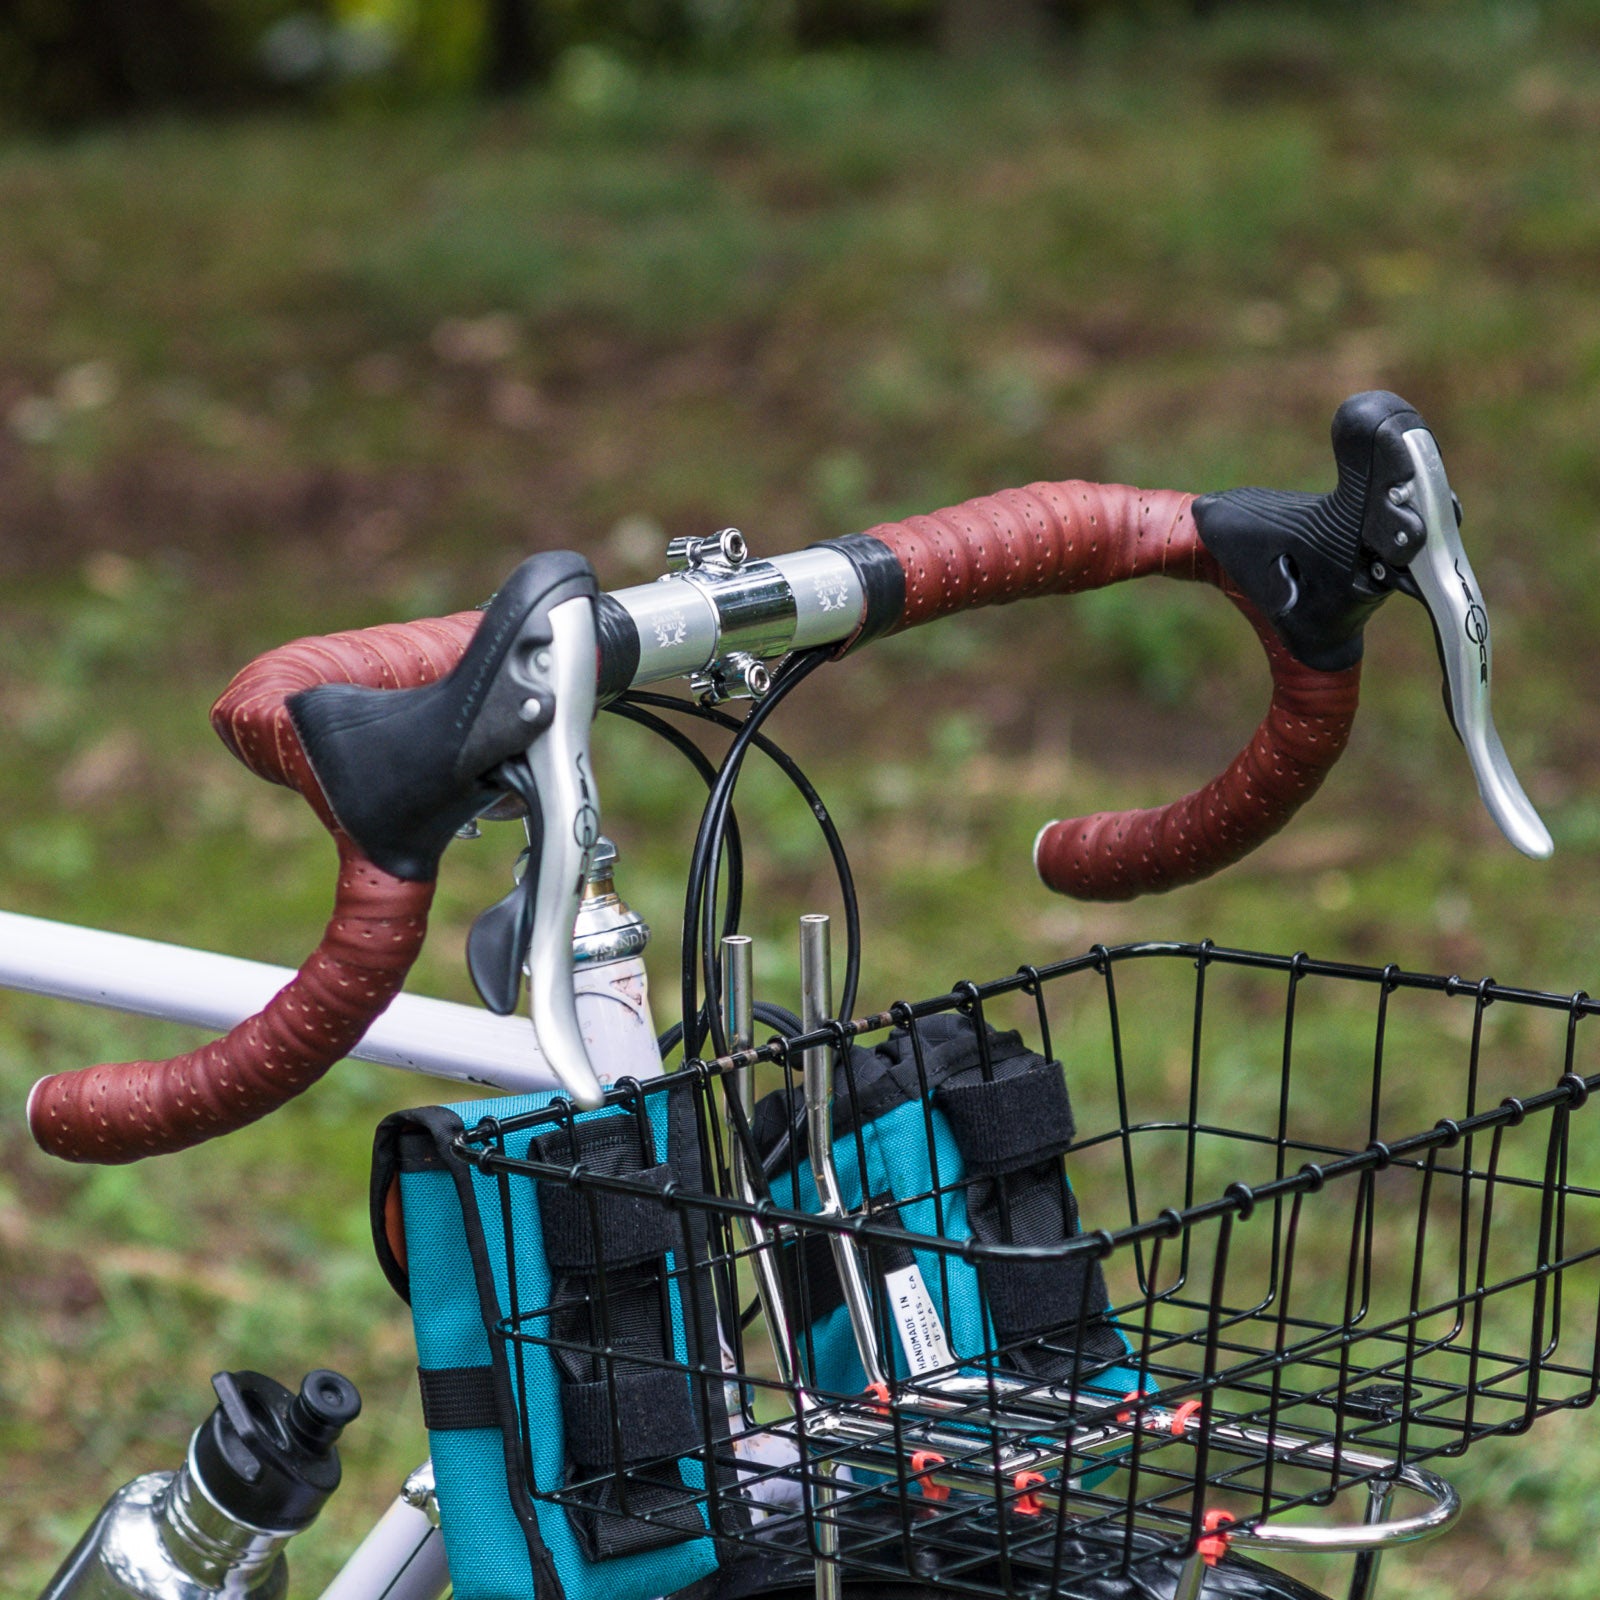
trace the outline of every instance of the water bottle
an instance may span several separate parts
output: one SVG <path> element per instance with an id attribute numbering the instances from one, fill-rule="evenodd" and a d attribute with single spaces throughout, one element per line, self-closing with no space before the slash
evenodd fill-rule
<path id="1" fill-rule="evenodd" d="M 218 1373 L 212 1380 L 219 1404 L 192 1437 L 186 1461 L 177 1471 L 143 1474 L 115 1492 L 40 1597 L 47 1600 L 283 1600 L 289 1581 L 284 1546 L 313 1522 L 340 1481 L 341 1467 L 335 1441 L 360 1410 L 359 1392 L 347 1378 L 325 1369 L 306 1376 L 297 1395 L 265 1375 L 248 1371 Z"/>

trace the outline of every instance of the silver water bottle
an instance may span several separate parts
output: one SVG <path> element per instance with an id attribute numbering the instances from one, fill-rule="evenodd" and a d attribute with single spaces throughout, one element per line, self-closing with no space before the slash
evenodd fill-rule
<path id="1" fill-rule="evenodd" d="M 113 1495 L 42 1594 L 44 1600 L 282 1600 L 289 1584 L 284 1546 L 313 1522 L 340 1481 L 341 1468 L 335 1443 L 344 1427 L 360 1413 L 360 1399 L 354 1384 L 337 1373 L 319 1369 L 307 1375 L 297 1395 L 262 1374 L 245 1371 L 214 1376 L 218 1406 L 192 1437 L 185 1464 L 176 1471 L 140 1475 Z"/>

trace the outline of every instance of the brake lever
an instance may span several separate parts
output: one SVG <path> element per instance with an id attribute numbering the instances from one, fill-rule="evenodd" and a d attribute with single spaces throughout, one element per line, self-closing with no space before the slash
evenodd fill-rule
<path id="1" fill-rule="evenodd" d="M 571 1096 L 585 1109 L 601 1104 L 602 1091 L 589 1059 L 576 1012 L 571 937 L 600 821 L 590 763 L 589 730 L 594 715 L 597 636 L 594 598 L 577 595 L 550 610 L 551 644 L 533 658 L 539 677 L 528 682 L 540 704 L 542 729 L 522 754 L 501 764 L 492 781 L 521 797 L 528 810 L 530 849 L 527 868 L 514 890 L 475 919 L 467 944 L 469 972 L 486 1007 L 502 1015 L 515 1009 L 523 960 L 527 962 L 530 1012 L 542 1051 Z"/>
<path id="2" fill-rule="evenodd" d="M 1388 492 L 1391 501 L 1414 508 L 1424 528 L 1421 547 L 1398 577 L 1398 588 L 1421 601 L 1429 616 L 1443 673 L 1446 711 L 1468 755 L 1483 803 L 1505 836 L 1524 854 L 1541 860 L 1553 854 L 1553 840 L 1514 773 L 1495 726 L 1490 709 L 1491 640 L 1488 612 L 1459 534 L 1460 506 L 1450 488 L 1436 440 L 1425 425 L 1404 430 L 1400 441 L 1413 468 L 1410 478 L 1396 483 Z"/>
<path id="3" fill-rule="evenodd" d="M 1541 860 L 1553 852 L 1549 834 L 1517 780 L 1492 721 L 1489 696 L 1491 652 L 1488 614 L 1459 536 L 1459 510 L 1432 433 L 1415 409 L 1392 392 L 1370 391 L 1348 398 L 1335 414 L 1331 431 L 1339 483 L 1326 495 L 1249 488 L 1202 496 L 1192 506 L 1201 541 L 1244 595 L 1264 613 L 1297 661 L 1323 671 L 1347 670 L 1362 658 L 1364 624 L 1389 594 L 1399 591 L 1420 601 L 1429 614 L 1442 667 L 1447 712 L 1468 756 L 1483 804 L 1513 846 Z"/>

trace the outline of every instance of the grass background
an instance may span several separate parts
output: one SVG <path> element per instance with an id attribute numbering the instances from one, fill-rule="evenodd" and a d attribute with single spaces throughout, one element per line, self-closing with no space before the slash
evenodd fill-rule
<path id="1" fill-rule="evenodd" d="M 1466 538 L 1494 615 L 1499 726 L 1557 841 L 1553 863 L 1527 864 L 1493 834 L 1443 715 L 1426 621 L 1401 599 L 1371 625 L 1363 711 L 1347 758 L 1296 826 L 1225 878 L 1148 903 L 1095 909 L 1052 899 L 1030 881 L 1027 847 L 1047 816 L 1166 799 L 1224 764 L 1262 706 L 1260 655 L 1216 599 L 1160 585 L 983 615 L 883 644 L 810 684 L 778 717 L 853 841 L 868 934 L 864 1006 L 1129 936 L 1196 937 L 1573 989 L 1593 984 L 1600 937 L 1595 530 L 1600 483 L 1600 13 L 1594 5 L 1463 3 L 1313 16 L 1280 5 L 1092 30 L 1059 58 L 964 63 L 890 54 L 803 57 L 728 74 L 644 74 L 586 55 L 536 101 L 380 116 L 166 125 L 0 147 L 0 905 L 292 964 L 323 919 L 332 854 L 300 803 L 233 768 L 205 725 L 208 702 L 249 656 L 290 636 L 472 605 L 530 548 L 582 548 L 611 588 L 654 576 L 666 537 L 738 523 L 762 554 L 1029 479 L 1077 476 L 1173 487 L 1328 486 L 1327 420 L 1349 391 L 1394 387 L 1430 418 L 1467 511 Z M 129 1169 L 68 1170 L 32 1150 L 20 1106 L 40 1072 L 186 1046 L 182 1031 L 7 995 L 0 1007 L 0 1537 L 12 1592 L 34 1593 L 107 1492 L 136 1471 L 176 1463 L 220 1366 L 350 1371 L 369 1405 L 347 1448 L 348 1486 L 297 1551 L 297 1593 L 311 1594 L 424 1449 L 407 1320 L 371 1261 L 364 1200 L 370 1126 L 433 1087 L 354 1065 L 269 1122 L 225 1143 Z M 1465 1535 L 1393 1565 L 1386 1582 L 1407 1595 L 1587 1591 L 1600 1451 L 1578 1415 L 1453 1473 L 1478 1508 Z M 681 869 L 696 810 L 693 782 L 608 718 L 595 754 L 626 893 L 654 923 L 658 1020 L 670 1020 Z M 750 918 L 763 992 L 793 1001 L 793 915 L 828 903 L 828 877 L 799 810 L 760 806 Z M 464 998 L 461 944 L 473 914 L 500 894 L 515 848 L 494 830 L 452 853 L 416 988 Z"/>

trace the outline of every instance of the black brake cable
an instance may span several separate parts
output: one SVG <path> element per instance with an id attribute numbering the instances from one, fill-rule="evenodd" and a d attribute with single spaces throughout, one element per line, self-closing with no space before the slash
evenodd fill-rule
<path id="1" fill-rule="evenodd" d="M 853 1012 L 859 981 L 861 946 L 859 906 L 852 873 L 841 836 L 818 792 L 794 759 L 758 729 L 787 693 L 831 656 L 828 650 L 817 650 L 784 664 L 768 696 L 741 721 L 707 705 L 643 691 L 630 693 L 605 707 L 664 738 L 689 760 L 711 790 L 698 830 L 688 877 L 681 958 L 682 1019 L 663 1033 L 658 1042 L 663 1056 L 685 1038 L 688 1018 L 695 1017 L 696 1035 L 685 1056 L 698 1048 L 708 1028 L 719 1055 L 728 1048 L 719 1007 L 720 976 L 716 948 L 716 886 L 726 848 L 728 889 L 722 931 L 735 933 L 742 904 L 743 872 L 742 847 L 731 800 L 751 743 L 768 756 L 800 794 L 822 832 L 833 863 L 845 911 L 846 967 L 839 1014 L 848 1018 Z M 735 734 L 718 771 L 688 737 L 652 713 L 657 709 L 693 716 Z M 799 1018 L 770 1003 L 756 1002 L 756 1018 L 789 1037 L 799 1028 Z M 762 1190 L 766 1190 L 766 1165 L 754 1147 L 747 1119 L 740 1115 L 738 1132 L 746 1146 L 746 1161 Z M 701 1009 L 695 981 L 693 945 L 698 921 L 708 1004 Z M 759 1309 L 754 1300 L 737 1319 L 740 1330 L 749 1325 Z M 794 1133 L 791 1129 L 780 1145 L 788 1146 Z"/>
<path id="2" fill-rule="evenodd" d="M 708 1030 L 717 1054 L 725 1053 L 726 1039 L 717 1005 L 718 989 L 714 950 L 715 937 L 714 906 L 727 814 L 750 745 L 762 724 L 791 692 L 827 659 L 821 650 L 792 658 L 779 669 L 766 696 L 738 724 L 701 818 L 689 864 L 683 928 L 682 990 L 685 1057 L 698 1054 Z M 698 944 L 704 969 L 706 1002 L 703 1012 L 699 1002 L 695 952 Z M 702 914 L 713 920 L 703 934 Z M 731 722 L 716 713 L 705 720 Z"/>
<path id="3" fill-rule="evenodd" d="M 674 710 L 698 710 L 689 703 L 658 695 L 628 694 L 607 704 L 604 709 L 663 738 L 688 760 L 710 791 L 715 788 L 719 770 L 697 745 L 682 731 L 654 714 L 649 707 L 656 706 Z M 726 931 L 734 931 L 742 901 L 743 860 L 742 843 L 736 817 L 730 811 L 728 825 L 728 869 L 730 885 L 729 906 L 730 924 Z"/>
<path id="4" fill-rule="evenodd" d="M 817 790 L 792 758 L 765 736 L 757 733 L 751 741 L 768 756 L 802 796 L 822 834 L 832 861 L 844 909 L 846 958 L 838 1015 L 847 1018 L 853 1014 L 858 989 L 861 958 L 860 916 L 853 875 L 841 836 Z M 705 975 L 710 1015 L 714 1018 L 713 1041 L 720 1054 L 728 1049 L 720 1007 L 720 966 L 715 940 L 715 898 L 706 902 L 702 922 L 702 969 Z M 714 858 L 707 880 L 714 898 L 718 870 Z"/>
<path id="5" fill-rule="evenodd" d="M 683 934 L 682 1015 L 695 1020 L 685 1053 L 697 1052 L 708 1030 L 718 1053 L 726 1051 L 727 1043 L 717 1002 L 720 988 L 716 948 L 715 886 L 733 794 L 751 743 L 769 757 L 800 793 L 825 837 L 844 901 L 847 956 L 840 1012 L 847 1017 L 853 1010 L 860 970 L 859 908 L 849 861 L 836 826 L 813 785 L 792 758 L 758 729 L 789 691 L 832 656 L 826 647 L 793 658 L 781 668 L 767 696 L 741 721 L 710 707 L 665 696 L 642 694 L 628 697 L 634 702 L 699 717 L 736 735 L 723 760 L 717 782 L 704 810 L 690 865 Z M 701 1008 L 692 953 L 698 932 L 708 1003 Z M 730 848 L 729 911 L 739 886 L 732 881 Z M 735 930 L 737 919 L 723 918 L 723 933 Z"/>

